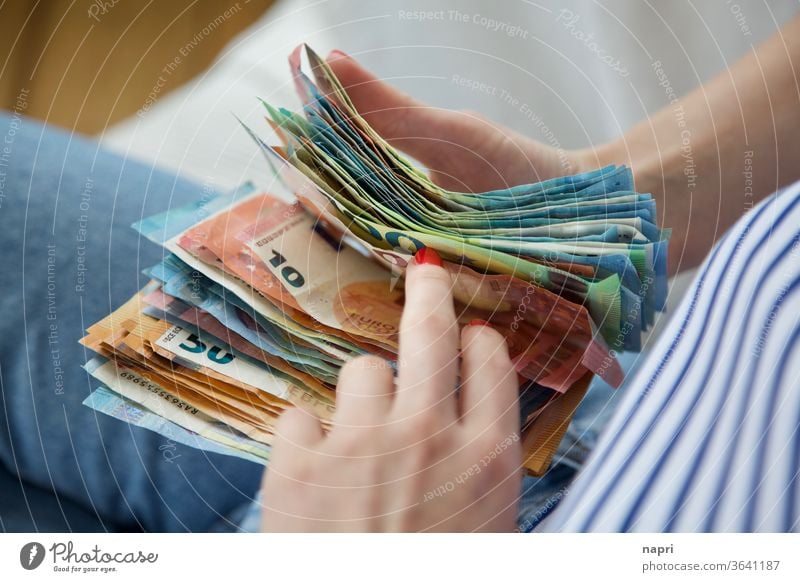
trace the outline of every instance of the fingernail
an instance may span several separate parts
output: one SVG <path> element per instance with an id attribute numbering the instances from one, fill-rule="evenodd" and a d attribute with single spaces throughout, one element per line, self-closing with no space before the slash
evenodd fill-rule
<path id="1" fill-rule="evenodd" d="M 487 321 L 480 319 L 474 319 L 468 323 L 468 326 L 479 326 L 492 327 L 490 323 Z"/>
<path id="2" fill-rule="evenodd" d="M 329 53 L 328 60 L 344 59 L 348 59 L 352 58 L 349 55 L 338 49 L 334 49 Z"/>
<path id="3" fill-rule="evenodd" d="M 427 264 L 442 267 L 443 265 L 441 257 L 434 249 L 427 247 L 422 247 L 415 255 L 415 262 L 418 264 Z"/>

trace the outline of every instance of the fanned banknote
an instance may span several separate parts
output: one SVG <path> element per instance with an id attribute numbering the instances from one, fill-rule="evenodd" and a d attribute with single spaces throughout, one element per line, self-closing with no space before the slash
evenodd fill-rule
<path id="1" fill-rule="evenodd" d="M 665 303 L 667 232 L 656 227 L 653 197 L 635 192 L 630 169 L 618 166 L 482 193 L 444 191 L 377 134 L 359 115 L 330 68 L 309 48 L 304 49 L 312 75 L 302 72 L 302 45 L 290 54 L 290 69 L 303 106 L 301 114 L 265 104 L 269 125 L 281 144 L 270 145 L 252 128 L 245 127 L 269 161 L 271 169 L 297 198 L 293 203 L 247 184 L 227 194 L 205 195 L 196 202 L 140 221 L 134 228 L 167 251 L 163 260 L 145 271 L 152 281 L 126 304 L 90 328 L 82 343 L 99 354 L 85 368 L 104 385 L 85 402 L 90 407 L 197 447 L 267 464 L 275 422 L 283 411 L 295 405 L 316 414 L 328 428 L 335 408 L 336 380 L 343 363 L 362 354 L 375 354 L 394 364 L 404 297 L 403 274 L 414 253 L 427 246 L 439 251 L 452 281 L 460 325 L 477 318 L 487 320 L 505 336 L 520 379 L 521 426 L 526 468 L 535 475 L 545 472 L 594 374 L 617 386 L 624 377 L 614 354 L 623 349 L 640 349 L 640 337 Z"/>

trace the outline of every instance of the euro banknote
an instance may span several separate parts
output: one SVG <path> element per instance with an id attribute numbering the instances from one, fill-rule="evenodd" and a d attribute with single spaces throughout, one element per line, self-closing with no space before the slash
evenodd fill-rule
<path id="1" fill-rule="evenodd" d="M 485 192 L 450 192 L 435 185 L 422 170 L 382 138 L 359 114 L 332 70 L 311 48 L 300 46 L 289 57 L 290 70 L 302 106 L 299 113 L 264 102 L 268 125 L 263 128 L 244 127 L 268 162 L 265 167 L 294 197 L 293 201 L 247 183 L 229 193 L 203 194 L 197 201 L 139 221 L 133 228 L 166 251 L 162 261 L 144 270 L 152 281 L 127 303 L 89 329 L 83 343 L 99 355 L 85 367 L 103 386 L 86 404 L 125 420 L 129 411 L 138 411 L 141 425 L 165 434 L 187 431 L 212 449 L 267 464 L 276 420 L 289 407 L 302 407 L 320 418 L 326 431 L 334 420 L 337 375 L 347 361 L 365 354 L 377 355 L 395 365 L 404 300 L 404 271 L 418 250 L 432 247 L 442 256 L 451 281 L 460 326 L 474 319 L 486 320 L 505 337 L 520 380 L 520 421 L 526 468 L 535 475 L 545 472 L 593 375 L 617 387 L 624 379 L 615 353 L 640 349 L 640 338 L 665 304 L 668 230 L 658 227 L 653 196 L 636 192 L 630 168 L 610 166 L 579 174 Z"/>

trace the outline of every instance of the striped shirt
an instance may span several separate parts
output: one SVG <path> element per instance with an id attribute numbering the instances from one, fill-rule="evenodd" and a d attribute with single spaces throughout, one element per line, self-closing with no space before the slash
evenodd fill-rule
<path id="1" fill-rule="evenodd" d="M 712 251 L 673 318 L 638 371 L 591 456 L 570 487 L 562 502 L 536 531 L 800 531 L 800 241 L 800 182 L 769 198 L 746 214 Z"/>

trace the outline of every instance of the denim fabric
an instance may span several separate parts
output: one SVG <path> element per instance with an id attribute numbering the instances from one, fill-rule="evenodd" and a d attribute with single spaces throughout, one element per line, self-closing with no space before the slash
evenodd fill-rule
<path id="1" fill-rule="evenodd" d="M 45 533 L 60 532 L 94 532 L 102 530 L 102 524 L 94 514 L 90 513 L 80 506 L 62 497 L 56 498 L 53 494 L 28 484 L 22 484 L 16 476 L 11 474 L 0 465 L 0 533 L 24 533 L 34 531 Z"/>
<path id="2" fill-rule="evenodd" d="M 97 384 L 80 368 L 90 355 L 78 342 L 86 327 L 122 304 L 145 282 L 139 270 L 161 259 L 162 249 L 140 238 L 129 226 L 138 219 L 202 196 L 200 186 L 145 165 L 120 158 L 99 148 L 95 142 L 46 127 L 15 113 L 1 113 L 0 118 L 0 246 L 6 255 L 0 273 L 0 462 L 22 481 L 77 503 L 97 516 L 107 530 L 206 531 L 213 527 L 234 529 L 231 512 L 254 498 L 263 468 L 235 458 L 200 452 L 94 412 L 80 403 Z"/>

